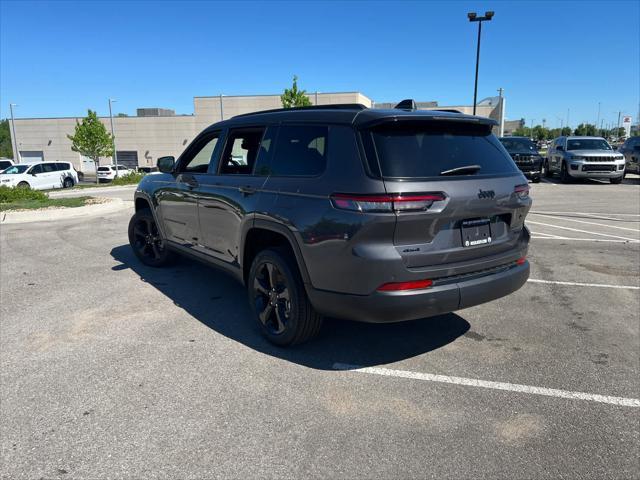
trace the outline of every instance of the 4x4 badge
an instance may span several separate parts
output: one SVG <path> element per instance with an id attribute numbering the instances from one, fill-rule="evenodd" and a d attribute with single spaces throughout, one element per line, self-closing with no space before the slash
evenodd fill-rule
<path id="1" fill-rule="evenodd" d="M 495 192 L 492 190 L 482 191 L 484 190 L 479 189 L 478 198 L 481 199 L 493 199 L 495 196 Z"/>

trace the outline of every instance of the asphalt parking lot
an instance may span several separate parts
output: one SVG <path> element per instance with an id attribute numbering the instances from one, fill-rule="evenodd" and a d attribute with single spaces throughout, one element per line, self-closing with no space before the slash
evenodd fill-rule
<path id="1" fill-rule="evenodd" d="M 640 478 L 640 179 L 632 175 L 621 185 L 596 182 L 563 185 L 551 180 L 532 185 L 533 209 L 527 220 L 533 236 L 529 252 L 531 281 L 515 294 L 487 304 L 440 317 L 392 325 L 360 324 L 330 319 L 315 342 L 282 350 L 264 341 L 251 321 L 244 290 L 224 274 L 186 259 L 169 269 L 153 270 L 137 262 L 127 244 L 126 228 L 131 210 L 88 219 L 1 226 L 0 243 L 0 407 L 2 478 L 443 478 Z"/>

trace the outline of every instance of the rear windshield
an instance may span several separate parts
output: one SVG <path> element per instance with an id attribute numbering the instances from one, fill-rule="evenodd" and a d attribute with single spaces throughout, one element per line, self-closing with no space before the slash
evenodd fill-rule
<path id="1" fill-rule="evenodd" d="M 363 141 L 370 167 L 374 173 L 381 172 L 382 177 L 398 178 L 417 177 L 438 177 L 444 172 L 462 167 L 480 166 L 475 172 L 464 170 L 449 176 L 510 174 L 519 172 L 511 158 L 499 141 L 491 132 L 491 126 L 472 124 L 457 124 L 453 122 L 398 122 L 391 124 L 385 124 L 363 132 Z M 371 161 L 371 157 L 378 158 L 379 168 Z"/>
<path id="2" fill-rule="evenodd" d="M 608 143 L 603 139 L 571 139 L 567 141 L 567 150 L 612 150 Z"/>
<path id="3" fill-rule="evenodd" d="M 501 138 L 500 140 L 503 145 L 507 151 L 512 152 L 536 152 L 537 150 L 535 144 L 531 140 L 522 138 Z"/>
<path id="4" fill-rule="evenodd" d="M 98 171 L 104 172 L 108 172 L 112 169 L 109 167 L 100 167 L 99 166 Z"/>

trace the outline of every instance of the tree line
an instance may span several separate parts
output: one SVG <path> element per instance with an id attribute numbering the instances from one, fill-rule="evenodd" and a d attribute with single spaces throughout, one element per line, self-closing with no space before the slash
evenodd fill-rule
<path id="1" fill-rule="evenodd" d="M 597 136 L 609 139 L 621 137 L 625 135 L 625 130 L 623 127 L 610 129 L 600 129 L 592 124 L 581 123 L 574 129 L 567 127 L 550 129 L 539 125 L 532 128 L 528 127 L 521 127 L 512 132 L 512 136 L 522 136 L 531 138 L 537 140 L 550 140 L 562 136 L 568 136 L 572 135 L 581 136 Z"/>

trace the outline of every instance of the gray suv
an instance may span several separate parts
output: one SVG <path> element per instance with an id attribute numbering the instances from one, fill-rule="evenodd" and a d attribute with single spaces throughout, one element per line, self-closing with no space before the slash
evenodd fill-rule
<path id="1" fill-rule="evenodd" d="M 624 174 L 625 164 L 624 156 L 614 151 L 605 139 L 600 137 L 570 136 L 556 138 L 549 147 L 544 165 L 544 175 L 551 178 L 555 172 L 560 175 L 560 180 L 564 183 L 568 183 L 575 179 L 587 178 L 608 179 L 611 183 L 618 184 L 622 182 Z"/>
<path id="2" fill-rule="evenodd" d="M 159 174 L 144 176 L 135 193 L 135 213 L 129 224 L 129 241 L 137 257 L 147 265 L 158 267 L 167 264 L 176 253 L 188 255 L 227 271 L 247 288 L 248 299 L 262 333 L 276 345 L 290 345 L 305 341 L 318 333 L 324 316 L 371 322 L 397 322 L 442 314 L 500 298 L 520 288 L 530 275 L 526 256 L 530 236 L 523 222 L 531 205 L 527 181 L 491 130 L 494 120 L 448 112 L 416 111 L 414 107 L 379 110 L 352 104 L 269 111 L 237 116 L 208 127 L 177 158 L 163 157 L 158 160 Z"/>

